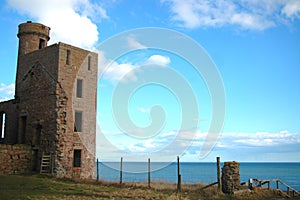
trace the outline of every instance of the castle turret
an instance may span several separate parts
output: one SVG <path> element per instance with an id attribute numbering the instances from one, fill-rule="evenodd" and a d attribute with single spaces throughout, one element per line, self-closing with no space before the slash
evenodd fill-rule
<path id="1" fill-rule="evenodd" d="M 18 57 L 39 49 L 41 49 L 47 46 L 47 42 L 48 42 L 50 38 L 49 36 L 50 28 L 42 24 L 38 23 L 33 23 L 30 21 L 25 22 L 27 23 L 23 23 L 19 25 L 19 30 L 17 35 L 19 39 L 19 44 Z"/>
<path id="2" fill-rule="evenodd" d="M 19 85 L 20 81 L 24 78 L 25 74 L 28 73 L 29 68 L 38 60 L 35 60 L 31 63 L 27 61 L 26 60 L 26 54 L 33 52 L 46 47 L 48 42 L 50 38 L 49 35 L 50 29 L 51 28 L 39 23 L 34 23 L 30 21 L 28 21 L 25 23 L 19 24 L 19 28 L 17 36 L 18 36 L 19 40 L 18 56 L 17 67 L 17 74 L 16 81 L 15 94 L 15 98 L 18 99 L 19 95 Z M 28 59 L 31 60 L 33 59 Z"/>

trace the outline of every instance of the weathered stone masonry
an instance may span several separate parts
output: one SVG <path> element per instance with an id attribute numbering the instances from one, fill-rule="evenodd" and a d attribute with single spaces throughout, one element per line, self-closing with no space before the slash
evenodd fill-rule
<path id="1" fill-rule="evenodd" d="M 16 82 L 15 99 L 0 103 L 0 114 L 5 113 L 5 130 L 4 138 L 0 138 L 0 143 L 5 144 L 11 144 L 13 149 L 16 144 L 24 144 L 31 148 L 31 166 L 26 164 L 27 168 L 24 172 L 28 172 L 33 170 L 40 171 L 41 158 L 43 154 L 51 154 L 53 158 L 53 174 L 59 177 L 95 178 L 95 153 L 96 119 L 97 75 L 98 62 L 96 53 L 91 52 L 63 43 L 59 43 L 48 46 L 50 28 L 38 23 L 27 22 L 19 25 L 19 46 Z M 14 162 L 19 166 L 19 160 L 2 157 L 0 165 L 6 162 Z M 1 169 L 0 173 L 12 173 Z"/>
<path id="2" fill-rule="evenodd" d="M 222 170 L 222 191 L 225 193 L 232 193 L 240 189 L 240 172 L 239 174 L 240 168 L 240 164 L 237 162 L 233 161 L 231 162 L 225 162 L 223 167 Z"/>
<path id="3" fill-rule="evenodd" d="M 8 145 L 2 144 L 4 145 L 0 145 L 0 159 L 6 162 L 1 162 L 0 169 L 1 173 L 4 174 L 18 174 L 29 173 L 33 163 L 32 156 L 32 150 L 30 146 L 22 144 Z"/>

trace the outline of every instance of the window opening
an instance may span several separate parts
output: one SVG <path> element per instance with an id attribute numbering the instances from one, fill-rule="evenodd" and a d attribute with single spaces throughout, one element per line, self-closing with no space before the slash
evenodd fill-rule
<path id="1" fill-rule="evenodd" d="M 77 132 L 82 132 L 82 112 L 80 111 L 75 111 L 75 118 L 74 131 Z"/>
<path id="2" fill-rule="evenodd" d="M 39 49 L 41 49 L 45 47 L 45 40 L 44 39 L 40 39 L 39 44 Z"/>
<path id="3" fill-rule="evenodd" d="M 69 65 L 70 63 L 70 52 L 71 54 L 70 50 L 67 50 L 66 60 L 66 64 Z"/>
<path id="4" fill-rule="evenodd" d="M 90 72 L 91 68 L 91 56 L 88 56 L 88 69 Z"/>
<path id="5" fill-rule="evenodd" d="M 77 79 L 76 95 L 79 99 L 80 98 L 82 97 L 82 88 L 83 80 L 79 79 Z"/>
<path id="6" fill-rule="evenodd" d="M 81 167 L 81 150 L 74 150 L 74 154 L 73 167 Z"/>
<path id="7" fill-rule="evenodd" d="M 1 113 L 1 114 L 0 118 L 1 116 L 0 120 L 1 124 L 0 123 L 1 129 L 1 139 L 4 139 L 5 137 L 5 126 L 6 114 L 5 113 Z"/>

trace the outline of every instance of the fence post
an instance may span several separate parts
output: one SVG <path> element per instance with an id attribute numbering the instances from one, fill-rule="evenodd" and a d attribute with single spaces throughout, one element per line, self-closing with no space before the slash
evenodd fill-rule
<path id="1" fill-rule="evenodd" d="M 150 180 L 151 182 L 150 177 L 150 158 L 148 158 L 148 188 L 150 188 Z"/>
<path id="2" fill-rule="evenodd" d="M 120 181 L 119 184 L 121 188 L 122 182 L 122 169 L 123 157 L 121 157 L 120 168 Z"/>
<path id="3" fill-rule="evenodd" d="M 219 192 L 222 192 L 222 183 L 221 174 L 221 170 L 220 157 L 217 157 L 217 177 L 218 181 L 217 179 L 218 183 L 218 188 Z"/>
<path id="4" fill-rule="evenodd" d="M 99 180 L 99 162 L 97 157 L 97 162 L 96 163 L 97 167 L 96 165 L 97 169 L 97 173 L 96 178 L 97 176 L 97 183 Z"/>
<path id="5" fill-rule="evenodd" d="M 294 199 L 295 195 L 295 190 L 293 190 L 292 192 L 292 196 Z"/>
<path id="6" fill-rule="evenodd" d="M 279 182 L 280 181 L 276 180 L 276 189 L 279 189 Z"/>
<path id="7" fill-rule="evenodd" d="M 180 167 L 180 163 L 179 156 L 177 156 L 177 167 L 178 177 L 178 181 L 177 190 L 180 191 L 181 191 L 181 180 Z"/>

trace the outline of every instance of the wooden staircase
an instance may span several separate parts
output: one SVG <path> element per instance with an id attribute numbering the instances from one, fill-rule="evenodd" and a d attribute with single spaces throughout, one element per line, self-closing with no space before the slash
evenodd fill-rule
<path id="1" fill-rule="evenodd" d="M 52 163 L 51 156 L 52 158 L 51 154 L 43 154 L 41 162 L 40 173 L 43 174 L 51 174 L 52 172 Z"/>

